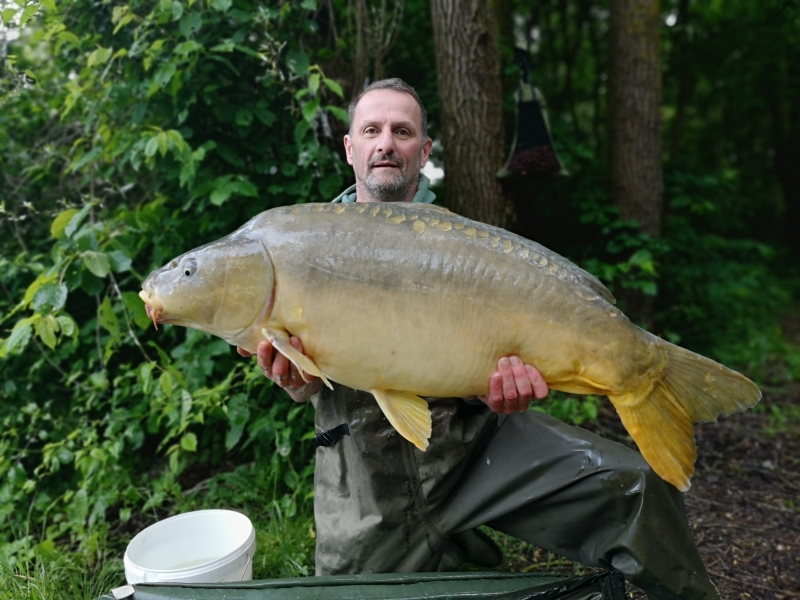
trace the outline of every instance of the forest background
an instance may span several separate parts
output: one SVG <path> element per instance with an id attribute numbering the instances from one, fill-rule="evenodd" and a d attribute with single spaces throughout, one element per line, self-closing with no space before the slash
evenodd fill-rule
<path id="1" fill-rule="evenodd" d="M 231 232 L 250 217 L 275 205 L 329 200 L 353 181 L 341 149 L 349 97 L 368 78 L 400 76 L 417 89 L 428 109 L 436 144 L 432 160 L 446 169 L 436 188 L 440 201 L 470 215 L 470 201 L 454 191 L 458 140 L 443 134 L 445 105 L 459 92 L 442 78 L 442 31 L 427 1 L 308 0 L 251 2 L 247 0 L 3 1 L 0 40 L 0 408 L 0 597 L 91 598 L 122 582 L 121 556 L 131 536 L 160 517 L 201 507 L 229 507 L 247 512 L 258 528 L 257 578 L 313 574 L 312 407 L 294 404 L 224 342 L 181 327 L 153 330 L 137 294 L 145 275 L 177 254 Z M 800 376 L 797 339 L 800 184 L 800 12 L 797 1 L 665 0 L 656 6 L 660 78 L 659 177 L 663 177 L 659 232 L 648 233 L 634 220 L 621 218 L 612 183 L 610 141 L 611 0 L 497 0 L 483 5 L 498 59 L 495 83 L 501 94 L 500 154 L 508 153 L 515 126 L 514 97 L 522 70 L 512 48 L 521 46 L 529 57 L 532 81 L 545 94 L 554 142 L 568 174 L 547 178 L 502 180 L 498 221 L 568 257 L 601 278 L 618 296 L 649 298 L 642 323 L 659 335 L 740 370 L 767 388 L 780 389 Z M 577 424 L 597 417 L 599 399 L 555 394 L 542 408 Z M 781 424 L 797 421 L 797 407 L 761 406 Z"/>

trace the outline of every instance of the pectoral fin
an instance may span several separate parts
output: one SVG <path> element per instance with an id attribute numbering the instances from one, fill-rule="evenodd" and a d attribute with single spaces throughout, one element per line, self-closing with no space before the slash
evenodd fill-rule
<path id="1" fill-rule="evenodd" d="M 291 345 L 289 336 L 286 331 L 264 328 L 262 331 L 262 335 L 271 342 L 274 347 L 291 361 L 298 369 L 304 381 L 308 381 L 305 375 L 306 373 L 321 378 L 327 387 L 333 390 L 333 386 L 312 359 L 306 356 L 301 353 Z"/>
<path id="2" fill-rule="evenodd" d="M 395 429 L 406 439 L 416 446 L 420 450 L 425 451 L 428 446 L 428 440 L 431 436 L 432 426 L 431 414 L 427 401 L 411 393 L 402 391 L 370 389 L 384 414 Z"/>

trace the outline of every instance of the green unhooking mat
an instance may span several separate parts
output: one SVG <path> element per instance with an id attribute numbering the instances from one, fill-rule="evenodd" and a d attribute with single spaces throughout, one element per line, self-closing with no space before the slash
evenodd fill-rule
<path id="1" fill-rule="evenodd" d="M 381 600 L 397 599 L 410 600 L 457 600 L 461 599 L 528 600 L 624 600 L 624 579 L 616 571 L 604 571 L 592 575 L 570 578 L 548 575 L 477 572 L 394 574 L 348 575 L 268 580 L 221 584 L 138 584 L 118 589 L 95 600 L 248 600 L 353 600 L 358 599 Z"/>

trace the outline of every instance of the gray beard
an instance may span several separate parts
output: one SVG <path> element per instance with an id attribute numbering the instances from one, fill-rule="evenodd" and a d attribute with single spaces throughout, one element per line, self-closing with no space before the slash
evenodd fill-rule
<path id="1" fill-rule="evenodd" d="M 392 182 L 381 183 L 369 174 L 364 181 L 364 185 L 374 199 L 380 202 L 400 202 L 406 199 L 412 186 L 419 183 L 406 177 L 401 170 Z"/>
<path id="2" fill-rule="evenodd" d="M 392 181 L 385 183 L 378 181 L 369 169 L 363 180 L 363 184 L 372 197 L 379 202 L 398 202 L 405 201 L 411 189 L 415 192 L 419 184 L 419 175 L 421 162 L 422 148 L 415 158 L 417 177 L 408 177 L 404 171 L 405 163 L 399 157 L 392 155 L 381 155 L 373 157 L 368 166 L 369 168 L 383 160 L 390 159 L 397 163 L 399 167 L 397 176 Z"/>

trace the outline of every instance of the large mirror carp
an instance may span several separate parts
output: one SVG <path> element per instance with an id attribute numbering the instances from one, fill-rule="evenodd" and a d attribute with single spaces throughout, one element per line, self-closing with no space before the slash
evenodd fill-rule
<path id="1" fill-rule="evenodd" d="M 515 354 L 538 369 L 551 389 L 574 393 L 608 395 L 623 423 L 654 471 L 681 490 L 688 490 L 696 456 L 692 424 L 755 406 L 762 394 L 749 379 L 711 360 L 667 342 L 635 326 L 613 305 L 614 299 L 601 282 L 572 263 L 540 245 L 506 231 L 463 218 L 439 207 L 415 203 L 327 203 L 279 207 L 259 214 L 230 235 L 186 253 L 149 275 L 140 293 L 154 322 L 196 328 L 253 352 L 265 337 L 303 372 L 372 393 L 393 427 L 420 450 L 426 449 L 431 432 L 431 414 L 423 397 L 464 397 L 488 393 L 489 378 L 499 357 Z M 307 357 L 289 344 L 290 334 L 301 338 Z"/>

